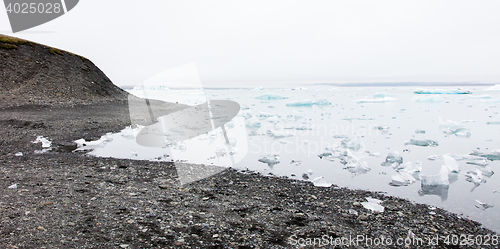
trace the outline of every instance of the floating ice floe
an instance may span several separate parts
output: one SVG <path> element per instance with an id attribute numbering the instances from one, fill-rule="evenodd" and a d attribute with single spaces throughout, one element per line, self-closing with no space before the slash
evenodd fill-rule
<path id="1" fill-rule="evenodd" d="M 386 92 L 377 92 L 374 94 L 374 98 L 380 98 L 391 97 L 394 96 Z"/>
<path id="2" fill-rule="evenodd" d="M 484 160 L 476 161 L 468 161 L 465 163 L 478 166 L 485 167 L 489 164 L 487 160 L 485 158 Z"/>
<path id="3" fill-rule="evenodd" d="M 485 124 L 489 125 L 500 125 L 500 121 L 490 121 Z"/>
<path id="4" fill-rule="evenodd" d="M 454 135 L 458 137 L 465 137 L 469 138 L 471 135 L 470 129 L 464 128 L 457 128 L 455 129 L 451 128 L 448 128 L 442 132 L 449 136 L 452 135 Z"/>
<path id="5" fill-rule="evenodd" d="M 267 133 L 270 136 L 278 139 L 282 138 L 294 136 L 290 132 L 282 130 L 268 130 Z"/>
<path id="6" fill-rule="evenodd" d="M 470 99 L 489 99 L 493 98 L 489 95 L 479 95 L 475 96 L 469 96 Z"/>
<path id="7" fill-rule="evenodd" d="M 489 99 L 481 99 L 480 101 L 481 103 L 490 104 L 495 104 L 500 103 L 500 98 L 493 98 Z"/>
<path id="8" fill-rule="evenodd" d="M 385 160 L 386 161 L 382 163 L 381 166 L 390 166 L 394 167 L 399 165 L 403 163 L 403 157 L 399 155 L 400 154 L 396 151 L 392 153 L 389 153 Z"/>
<path id="9" fill-rule="evenodd" d="M 255 99 L 264 100 L 277 100 L 286 99 L 289 97 L 285 97 L 275 93 L 268 93 L 255 97 Z"/>
<path id="10" fill-rule="evenodd" d="M 419 179 L 419 175 L 422 170 L 422 162 L 418 161 L 414 162 L 409 162 L 402 164 L 400 164 L 394 167 L 394 170 L 400 173 L 407 173 L 413 176 L 414 178 Z"/>
<path id="11" fill-rule="evenodd" d="M 392 186 L 406 186 L 416 182 L 416 180 L 411 174 L 404 172 L 400 172 L 396 175 L 392 175 L 391 177 L 392 181 L 389 184 Z"/>
<path id="12" fill-rule="evenodd" d="M 259 119 L 255 117 L 253 117 L 249 118 L 249 119 L 245 121 L 245 126 L 248 128 L 257 128 L 261 127 L 261 123 Z"/>
<path id="13" fill-rule="evenodd" d="M 346 139 L 342 140 L 341 143 L 342 148 L 349 149 L 354 151 L 358 151 L 361 149 L 362 145 L 360 139 L 357 137 L 353 137 L 355 138 Z"/>
<path id="14" fill-rule="evenodd" d="M 313 103 L 313 105 L 314 105 L 322 106 L 331 105 L 331 102 L 330 102 L 325 99 L 320 99 L 322 100 L 318 100 Z"/>
<path id="15" fill-rule="evenodd" d="M 472 92 L 468 90 L 462 89 L 418 89 L 414 90 L 415 95 L 416 94 L 472 94 Z"/>
<path id="16" fill-rule="evenodd" d="M 486 89 L 483 90 L 487 91 L 500 91 L 500 84 L 496 84 L 496 85 L 490 87 Z"/>
<path id="17" fill-rule="evenodd" d="M 485 183 L 486 183 L 486 181 L 483 176 L 481 171 L 478 169 L 477 169 L 473 171 L 468 171 L 465 176 L 466 177 L 466 181 L 473 183 L 474 185 L 470 192 L 473 192 L 480 184 Z"/>
<path id="18" fill-rule="evenodd" d="M 470 155 L 475 156 L 477 156 L 485 158 L 492 161 L 496 160 L 500 160 L 500 150 L 495 150 L 488 154 L 489 153 L 483 153 L 478 151 L 474 151 L 470 153 Z"/>
<path id="19" fill-rule="evenodd" d="M 443 165 L 441 168 L 440 173 L 436 175 L 421 175 L 421 188 L 418 192 L 420 196 L 429 195 L 435 195 L 440 196 L 442 201 L 446 201 L 448 197 L 449 183 L 449 172 L 446 166 Z"/>
<path id="20" fill-rule="evenodd" d="M 493 204 L 489 204 L 482 202 L 478 200 L 475 201 L 478 203 L 478 204 L 474 206 L 482 210 L 483 211 L 487 210 L 486 209 L 494 207 L 494 205 Z"/>
<path id="21" fill-rule="evenodd" d="M 384 212 L 384 207 L 379 204 L 383 202 L 382 201 L 374 198 L 367 197 L 367 202 L 362 202 L 360 203 L 364 206 L 363 207 L 374 212 Z"/>
<path id="22" fill-rule="evenodd" d="M 361 162 L 360 160 L 354 157 L 353 156 L 351 160 L 350 160 L 345 168 L 346 169 L 351 173 L 352 173 L 355 175 L 364 174 L 370 171 L 371 170 L 368 166 L 366 161 Z"/>
<path id="23" fill-rule="evenodd" d="M 476 169 L 480 171 L 482 176 L 484 176 L 488 178 L 490 178 L 494 173 L 491 167 L 485 166 L 486 167 L 481 166 L 477 166 Z"/>
<path id="24" fill-rule="evenodd" d="M 18 152 L 14 154 L 14 155 L 19 157 L 24 155 L 23 154 L 22 152 Z"/>
<path id="25" fill-rule="evenodd" d="M 468 160 L 469 161 L 478 161 L 484 160 L 484 158 L 479 156 L 474 155 L 462 154 L 453 154 L 447 153 L 449 154 L 444 154 L 447 155 L 458 161 Z M 442 155 L 440 156 L 436 155 L 432 155 L 427 158 L 429 160 L 444 160 Z"/>
<path id="26" fill-rule="evenodd" d="M 291 89 L 292 90 L 308 90 L 308 89 L 303 87 L 300 87 Z"/>
<path id="27" fill-rule="evenodd" d="M 416 96 L 412 98 L 412 101 L 417 102 L 430 102 L 428 103 L 437 102 L 441 102 L 443 101 L 441 97 L 442 96 L 436 95 L 438 96 Z"/>
<path id="28" fill-rule="evenodd" d="M 302 162 L 303 161 L 295 160 L 291 160 L 290 164 L 295 164 L 296 166 L 300 166 Z"/>
<path id="29" fill-rule="evenodd" d="M 288 106 L 296 107 L 301 106 L 312 106 L 313 104 L 312 100 L 310 99 L 304 99 L 304 100 L 289 102 L 285 105 Z"/>
<path id="30" fill-rule="evenodd" d="M 420 140 L 416 139 L 412 139 L 408 142 L 405 142 L 405 145 L 413 145 L 425 147 L 435 147 L 439 145 L 440 144 L 436 141 L 429 139 Z"/>
<path id="31" fill-rule="evenodd" d="M 393 97 L 384 97 L 382 98 L 378 98 L 370 99 L 366 98 L 357 100 L 355 100 L 357 104 L 366 103 L 380 103 L 393 102 L 397 101 L 397 99 Z"/>
<path id="32" fill-rule="evenodd" d="M 269 166 L 273 166 L 281 162 L 279 160 L 279 155 L 268 155 L 266 156 L 261 157 L 257 160 L 260 162 L 268 164 Z"/>
<path id="33" fill-rule="evenodd" d="M 415 130 L 415 133 L 418 134 L 424 134 L 427 132 L 424 130 Z"/>
<path id="34" fill-rule="evenodd" d="M 445 165 L 451 173 L 459 173 L 460 171 L 458 162 L 453 158 L 452 157 L 447 155 L 443 155 L 443 160 L 444 158 Z"/>
<path id="35" fill-rule="evenodd" d="M 112 135 L 112 133 L 107 133 L 106 135 L 100 136 L 102 137 L 98 140 L 94 141 L 89 141 L 87 142 L 84 138 L 74 141 L 77 145 L 77 151 L 80 150 L 92 150 L 92 149 L 104 147 L 104 145 L 113 140 Z"/>

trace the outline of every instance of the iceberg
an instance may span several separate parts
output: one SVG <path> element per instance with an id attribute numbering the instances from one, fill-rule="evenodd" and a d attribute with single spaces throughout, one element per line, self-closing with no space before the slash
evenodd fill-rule
<path id="1" fill-rule="evenodd" d="M 370 99 L 366 98 L 357 100 L 355 100 L 358 104 L 365 103 L 380 103 L 393 102 L 397 101 L 397 99 L 392 97 L 384 97 L 382 98 L 378 98 Z"/>
<path id="2" fill-rule="evenodd" d="M 360 174 L 364 174 L 370 171 L 371 169 L 367 167 L 367 162 L 365 161 L 362 162 L 358 159 L 354 157 L 348 163 L 348 164 L 345 169 L 346 169 L 351 173 L 355 174 L 356 175 Z"/>
<path id="3" fill-rule="evenodd" d="M 440 144 L 436 141 L 429 139 L 419 140 L 415 139 L 411 139 L 409 142 L 405 142 L 405 145 L 413 145 L 425 147 L 435 147 L 439 145 Z"/>
<path id="4" fill-rule="evenodd" d="M 277 100 L 286 99 L 289 97 L 285 97 L 275 93 L 268 93 L 255 97 L 255 99 L 264 100 Z"/>
<path id="5" fill-rule="evenodd" d="M 458 128 L 454 129 L 450 128 L 448 128 L 442 132 L 449 136 L 452 135 L 454 135 L 460 137 L 464 137 L 468 138 L 471 136 L 470 129 L 464 128 Z"/>
<path id="6" fill-rule="evenodd" d="M 486 89 L 483 90 L 487 91 L 500 91 L 500 84 L 496 84 L 496 85 L 490 87 Z"/>
<path id="7" fill-rule="evenodd" d="M 472 94 L 472 92 L 468 90 L 463 90 L 459 88 L 457 89 L 418 89 L 414 90 L 414 93 L 417 94 Z"/>
<path id="8" fill-rule="evenodd" d="M 443 160 L 444 158 L 445 165 L 451 173 L 459 173 L 460 171 L 458 162 L 453 158 L 447 155 L 443 155 Z"/>
<path id="9" fill-rule="evenodd" d="M 374 212 L 384 212 L 384 207 L 379 204 L 383 202 L 382 201 L 374 198 L 367 197 L 367 202 L 362 202 L 360 203 L 364 206 L 363 207 Z"/>
<path id="10" fill-rule="evenodd" d="M 312 100 L 308 99 L 305 99 L 303 100 L 291 102 L 289 102 L 285 105 L 288 106 L 296 107 L 301 106 L 312 106 L 313 104 Z"/>
<path id="11" fill-rule="evenodd" d="M 441 97 L 439 96 L 416 96 L 412 98 L 412 101 L 417 102 L 427 102 L 431 103 L 436 102 L 441 102 L 443 101 Z"/>
<path id="12" fill-rule="evenodd" d="M 435 175 L 421 175 L 421 188 L 418 192 L 420 196 L 429 195 L 435 195 L 440 196 L 442 201 L 446 201 L 448 197 L 449 183 L 449 173 L 447 167 L 443 165 L 441 169 L 439 174 Z"/>
<path id="13" fill-rule="evenodd" d="M 268 164 L 271 167 L 281 162 L 279 160 L 279 155 L 268 155 L 266 156 L 261 157 L 257 160 L 260 162 Z"/>
<path id="14" fill-rule="evenodd" d="M 394 167 L 395 171 L 399 172 L 400 173 L 405 173 L 409 174 L 418 179 L 420 177 L 418 176 L 422 169 L 422 162 L 418 161 L 417 161 L 413 163 L 412 162 L 408 162 L 403 164 L 400 164 Z"/>

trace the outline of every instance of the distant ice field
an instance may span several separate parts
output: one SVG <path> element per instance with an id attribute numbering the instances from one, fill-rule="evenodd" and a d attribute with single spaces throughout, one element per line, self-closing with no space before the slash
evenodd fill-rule
<path id="1" fill-rule="evenodd" d="M 224 126 L 227 133 L 227 140 L 220 128 L 183 142 L 166 144 L 158 148 L 143 147 L 135 143 L 135 138 L 143 126 L 128 127 L 120 133 L 106 135 L 98 141 L 89 142 L 79 140 L 81 150 L 88 149 L 92 155 L 108 157 L 185 162 L 209 165 L 216 165 L 255 170 L 263 173 L 313 181 L 316 185 L 327 186 L 334 184 L 345 187 L 378 191 L 443 208 L 480 222 L 490 229 L 500 231 L 500 115 L 500 92 L 494 87 L 465 89 L 457 87 L 418 89 L 411 87 L 370 87 L 316 88 L 311 87 L 292 89 L 170 90 L 165 88 L 128 90 L 134 95 L 195 106 L 210 100 L 233 100 L 240 104 L 240 111 L 235 118 Z"/>

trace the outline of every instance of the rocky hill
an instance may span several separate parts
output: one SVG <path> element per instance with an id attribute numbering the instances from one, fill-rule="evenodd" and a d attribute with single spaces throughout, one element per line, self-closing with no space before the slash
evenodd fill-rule
<path id="1" fill-rule="evenodd" d="M 125 91 L 114 85 L 108 77 L 96 66 L 89 60 L 81 56 L 55 48 L 25 40 L 0 34 L 0 108 L 27 105 L 65 105 L 86 104 L 112 100 L 126 100 L 128 95 Z"/>

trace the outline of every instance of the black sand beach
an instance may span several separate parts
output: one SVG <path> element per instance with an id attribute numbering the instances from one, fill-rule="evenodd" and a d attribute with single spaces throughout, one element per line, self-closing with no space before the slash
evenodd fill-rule
<path id="1" fill-rule="evenodd" d="M 175 163 L 155 162 L 93 157 L 71 151 L 77 147 L 71 142 L 82 137 L 91 141 L 109 132 L 116 132 L 130 124 L 127 94 L 113 85 L 105 75 L 87 59 L 35 43 L 23 42 L 1 35 L 0 58 L 1 71 L 0 142 L 0 248 L 312 248 L 321 246 L 327 248 L 498 248 L 498 235 L 475 222 L 443 210 L 374 192 L 332 187 L 317 187 L 308 182 L 263 175 L 253 172 L 230 169 L 200 181 L 181 186 L 178 181 Z M 385 209 L 381 214 L 365 209 L 361 204 L 368 197 L 380 199 Z M 38 135 L 52 139 L 52 150 L 42 154 L 35 153 L 42 145 L 32 143 Z M 185 107 L 164 102 L 164 112 L 168 113 Z"/>

